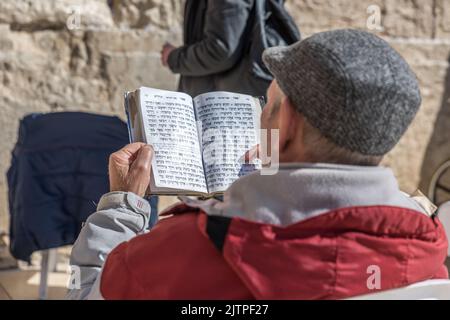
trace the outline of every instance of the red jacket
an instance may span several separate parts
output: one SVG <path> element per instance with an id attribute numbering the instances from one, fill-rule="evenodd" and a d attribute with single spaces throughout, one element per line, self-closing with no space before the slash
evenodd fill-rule
<path id="1" fill-rule="evenodd" d="M 100 292 L 105 299 L 339 299 L 375 292 L 380 289 L 369 289 L 368 282 L 374 266 L 380 271 L 381 290 L 403 287 L 413 283 L 431 279 L 448 279 L 448 272 L 444 265 L 448 245 L 444 230 L 439 220 L 409 209 L 383 206 L 346 208 L 337 210 L 285 227 L 267 225 L 236 218 L 209 216 L 200 211 L 181 205 L 169 212 L 173 217 L 161 220 L 151 232 L 121 244 L 109 254 L 102 273 Z"/>

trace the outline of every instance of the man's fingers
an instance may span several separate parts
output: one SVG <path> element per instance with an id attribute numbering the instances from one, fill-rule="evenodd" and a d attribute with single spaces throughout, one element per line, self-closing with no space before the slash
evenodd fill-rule
<path id="1" fill-rule="evenodd" d="M 259 157 L 260 150 L 260 146 L 259 144 L 253 147 L 245 153 L 243 157 L 240 158 L 241 162 L 244 161 L 245 163 L 249 163 Z"/>
<path id="2" fill-rule="evenodd" d="M 121 151 L 131 156 L 136 154 L 142 148 L 147 145 L 145 143 L 137 142 L 138 143 L 133 143 L 129 144 L 122 148 L 119 152 Z"/>
<path id="3" fill-rule="evenodd" d="M 152 147 L 148 145 L 143 145 L 139 150 L 137 154 L 136 158 L 133 162 L 131 169 L 135 169 L 139 171 L 145 171 L 150 170 L 154 152 Z"/>
<path id="4" fill-rule="evenodd" d="M 136 158 L 131 165 L 128 177 L 128 191 L 134 192 L 136 195 L 144 196 L 147 188 L 150 182 L 151 169 L 151 165 L 154 153 L 153 148 L 147 145 L 141 147 L 137 154 Z"/>
<path id="5" fill-rule="evenodd" d="M 111 191 L 133 192 L 143 197 L 150 181 L 151 168 L 151 164 L 153 156 L 153 148 L 143 143 L 133 143 L 126 146 L 120 150 L 114 153 L 110 157 L 109 165 L 110 187 Z"/>
<path id="6" fill-rule="evenodd" d="M 110 157 L 110 164 L 115 163 L 119 165 L 130 165 L 133 161 L 141 147 L 145 146 L 145 144 L 143 143 L 133 143 L 127 145 L 121 149 L 116 152 L 112 153 Z"/>

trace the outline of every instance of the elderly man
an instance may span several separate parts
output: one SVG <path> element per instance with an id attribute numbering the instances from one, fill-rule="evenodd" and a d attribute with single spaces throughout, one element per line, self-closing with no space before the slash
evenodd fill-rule
<path id="1" fill-rule="evenodd" d="M 226 193 L 223 202 L 210 200 L 206 202 L 193 200 L 169 210 L 166 214 L 171 216 L 159 222 L 150 233 L 135 236 L 144 230 L 149 213 L 148 204 L 140 198 L 148 186 L 151 168 L 152 149 L 145 145 L 133 144 L 112 155 L 110 162 L 111 192 L 103 196 L 96 212 L 88 219 L 72 251 L 71 263 L 81 268 L 81 287 L 68 293 L 71 298 L 144 299 L 338 299 L 392 289 L 431 279 L 447 279 L 448 274 L 444 264 L 447 248 L 447 240 L 441 224 L 435 215 L 413 199 L 401 192 L 392 171 L 379 165 L 383 156 L 393 148 L 409 126 L 421 104 L 421 97 L 416 77 L 402 57 L 383 40 L 366 32 L 353 30 L 338 30 L 314 35 L 306 40 L 288 47 L 268 49 L 263 59 L 276 78 L 268 92 L 269 102 L 262 115 L 262 128 L 279 129 L 279 155 L 281 166 L 277 175 L 265 176 L 258 172 L 242 178 L 233 184 Z"/>

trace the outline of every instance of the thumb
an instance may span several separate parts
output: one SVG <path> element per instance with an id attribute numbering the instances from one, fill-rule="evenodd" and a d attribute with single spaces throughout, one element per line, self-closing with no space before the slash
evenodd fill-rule
<path id="1" fill-rule="evenodd" d="M 154 151 L 152 147 L 148 145 L 145 145 L 139 150 L 136 158 L 131 165 L 128 177 L 128 190 L 140 196 L 144 196 L 150 182 L 151 172 L 151 166 L 154 154 Z"/>
<path id="2" fill-rule="evenodd" d="M 254 146 L 249 150 L 239 159 L 241 163 L 245 163 L 248 164 L 252 162 L 254 160 L 258 158 L 259 158 L 260 149 L 260 145 L 259 144 Z"/>

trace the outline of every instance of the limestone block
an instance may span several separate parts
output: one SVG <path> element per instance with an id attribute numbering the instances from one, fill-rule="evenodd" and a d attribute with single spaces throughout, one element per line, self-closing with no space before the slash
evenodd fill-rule
<path id="1" fill-rule="evenodd" d="M 112 17 L 110 8 L 107 1 L 101 0 L 4 0 L 0 1 L 0 23 L 9 23 L 13 29 L 18 30 L 32 31 L 49 29 L 50 30 L 60 30 L 68 27 L 89 28 L 108 28 L 113 27 L 114 23 Z"/>
<path id="2" fill-rule="evenodd" d="M 385 0 L 383 24 L 385 28 L 385 33 L 391 36 L 400 37 L 432 37 L 434 25 L 433 0 Z"/>
<path id="3" fill-rule="evenodd" d="M 450 40 L 450 1 L 446 0 L 436 0 L 436 37 L 439 38 L 444 38 L 448 40 Z"/>
<path id="4" fill-rule="evenodd" d="M 363 0 L 359 1 L 345 0 L 335 0 L 331 1 L 325 0 L 286 0 L 286 6 L 298 24 L 304 36 L 308 36 L 314 33 L 332 29 L 347 28 L 351 27 L 354 28 L 367 29 L 367 21 L 370 16 L 367 11 L 370 5 L 378 5 L 382 9 L 383 1 L 379 0 Z"/>
<path id="5" fill-rule="evenodd" d="M 177 77 L 171 73 L 168 69 L 161 66 L 159 53 L 150 53 L 138 51 L 139 52 L 116 53 L 112 52 L 103 54 L 102 59 L 102 63 L 104 66 L 104 71 L 109 81 L 108 88 L 111 95 L 111 105 L 113 110 L 117 110 L 119 113 L 123 113 L 123 96 L 126 91 L 131 91 L 143 86 L 153 87 L 161 89 L 176 90 Z"/>
<path id="6" fill-rule="evenodd" d="M 324 0 L 288 0 L 286 3 L 288 9 L 295 19 L 305 35 L 327 30 L 341 28 L 357 28 L 395 37 L 431 37 L 433 33 L 434 18 L 433 17 L 433 0 L 422 1 L 416 0 L 363 0 L 359 1 L 349 0 L 336 0 L 332 1 Z M 376 13 L 381 14 L 378 19 L 383 30 L 375 30 L 372 23 Z"/>
<path id="7" fill-rule="evenodd" d="M 112 8 L 114 20 L 120 27 L 135 28 L 142 29 L 151 26 L 156 26 L 163 29 L 169 29 L 173 28 L 178 29 L 182 22 L 182 15 L 183 1 L 175 0 L 112 0 Z"/>

